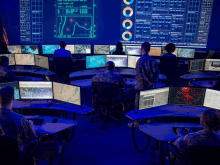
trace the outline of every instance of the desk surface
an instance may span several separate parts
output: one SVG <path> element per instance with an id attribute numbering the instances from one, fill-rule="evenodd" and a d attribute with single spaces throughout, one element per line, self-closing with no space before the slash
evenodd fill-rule
<path id="1" fill-rule="evenodd" d="M 219 79 L 220 77 L 210 73 L 200 72 L 192 72 L 190 73 L 179 77 L 182 79 L 188 80 L 197 79 Z"/>
<path id="2" fill-rule="evenodd" d="M 83 88 L 86 88 L 91 87 L 92 81 L 92 79 L 82 79 L 84 80 L 79 80 L 71 81 L 71 85 L 79 86 Z M 135 86 L 135 79 L 131 79 L 133 80 L 131 82 L 130 79 L 127 79 L 126 84 L 128 86 Z M 164 83 L 158 82 L 156 88 L 166 87 L 165 86 L 167 85 Z"/>
<path id="3" fill-rule="evenodd" d="M 207 81 L 195 81 L 191 82 L 191 84 L 199 87 L 209 88 L 213 88 L 213 86 L 219 81 L 215 80 L 211 80 Z"/>
<path id="4" fill-rule="evenodd" d="M 98 68 L 100 69 L 91 69 L 79 71 L 71 73 L 70 74 L 70 78 L 74 78 L 84 76 L 92 76 L 103 72 L 107 69 L 103 68 Z M 136 73 L 135 69 L 120 69 L 116 68 L 116 71 L 115 69 L 114 73 L 122 75 L 128 75 L 135 76 L 136 74 Z M 160 74 L 159 76 L 159 80 L 160 79 L 166 80 L 168 78 L 164 75 Z"/>
<path id="5" fill-rule="evenodd" d="M 157 123 L 155 124 L 148 124 L 140 125 L 140 130 L 145 133 L 154 138 L 160 141 L 167 142 L 171 141 L 175 141 L 177 137 L 177 135 L 173 132 L 172 127 L 184 127 L 199 128 L 203 128 L 200 124 L 190 123 Z"/>
<path id="6" fill-rule="evenodd" d="M 75 120 L 68 119 L 56 117 L 46 116 L 24 116 L 25 118 L 29 120 L 34 119 L 44 119 L 44 121 L 42 125 L 34 125 L 35 130 L 39 132 L 39 133 L 48 134 L 55 134 L 60 132 L 64 130 L 72 127 L 76 125 L 77 125 L 77 121 Z M 58 119 L 57 123 L 52 123 L 53 118 L 54 119 Z"/>
<path id="7" fill-rule="evenodd" d="M 28 68 L 30 69 L 25 69 L 18 68 L 14 69 L 10 69 L 15 73 L 29 73 L 41 75 L 48 76 L 52 76 L 56 74 L 51 71 L 43 68 L 39 69 L 41 70 L 37 69 L 33 68 L 35 69 Z"/>
<path id="8" fill-rule="evenodd" d="M 205 110 L 207 108 L 203 107 L 196 107 L 188 106 L 170 105 L 164 105 L 166 106 L 162 106 L 148 109 L 142 110 L 134 110 L 125 114 L 126 116 L 127 117 L 132 120 L 136 120 L 152 118 L 157 117 L 191 117 L 200 118 L 202 114 Z"/>
<path id="9" fill-rule="evenodd" d="M 75 113 L 80 114 L 84 114 L 82 115 L 89 113 L 93 111 L 93 109 L 85 105 L 79 106 L 72 104 L 65 104 L 53 103 L 51 107 L 48 107 L 48 104 L 46 100 L 44 101 L 38 101 L 26 102 L 15 100 L 13 103 L 13 108 L 16 109 L 42 109 L 55 110 L 66 111 Z"/>

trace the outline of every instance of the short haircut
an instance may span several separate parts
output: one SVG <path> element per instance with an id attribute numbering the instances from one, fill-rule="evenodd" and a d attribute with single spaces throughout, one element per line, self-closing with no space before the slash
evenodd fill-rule
<path id="1" fill-rule="evenodd" d="M 143 43 L 141 48 L 145 50 L 147 52 L 149 52 L 151 47 L 150 43 L 149 42 L 145 42 Z"/>
<path id="2" fill-rule="evenodd" d="M 0 56 L 0 66 L 2 66 L 5 62 L 9 62 L 9 58 L 5 56 Z"/>
<path id="3" fill-rule="evenodd" d="M 66 45 L 65 41 L 61 41 L 60 43 L 60 47 L 63 48 L 67 47 L 66 46 Z"/>
<path id="4" fill-rule="evenodd" d="M 116 50 L 123 50 L 123 46 L 121 42 L 118 42 L 116 46 Z"/>
<path id="5" fill-rule="evenodd" d="M 14 97 L 14 89 L 10 86 L 4 86 L 0 88 L 0 100 L 1 100 L 0 104 L 3 105 L 7 105 L 9 104 L 13 101 Z"/>
<path id="6" fill-rule="evenodd" d="M 213 130 L 217 131 L 219 128 L 219 122 L 217 113 L 214 109 L 208 108 L 210 109 L 205 110 L 202 115 L 202 119 L 204 123 L 209 129 L 209 130 Z"/>
<path id="7" fill-rule="evenodd" d="M 112 71 L 115 67 L 115 63 L 111 61 L 108 61 L 106 64 L 106 69 Z"/>
<path id="8" fill-rule="evenodd" d="M 172 43 L 170 43 L 166 45 L 165 48 L 166 52 L 171 53 L 173 53 L 174 52 L 176 48 L 174 44 Z"/>

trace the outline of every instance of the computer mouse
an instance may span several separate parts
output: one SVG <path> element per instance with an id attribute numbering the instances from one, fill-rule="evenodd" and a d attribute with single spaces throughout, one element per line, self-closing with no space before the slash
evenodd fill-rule
<path id="1" fill-rule="evenodd" d="M 53 118 L 52 123 L 56 123 L 58 120 L 59 119 L 54 119 Z"/>

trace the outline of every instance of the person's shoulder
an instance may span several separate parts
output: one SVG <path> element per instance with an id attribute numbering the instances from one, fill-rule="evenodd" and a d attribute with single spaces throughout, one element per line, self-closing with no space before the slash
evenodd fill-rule
<path id="1" fill-rule="evenodd" d="M 20 114 L 13 111 L 3 110 L 2 109 L 3 113 L 7 113 L 10 117 L 11 116 L 12 119 L 15 120 L 19 120 L 20 121 L 25 120 L 24 116 Z"/>

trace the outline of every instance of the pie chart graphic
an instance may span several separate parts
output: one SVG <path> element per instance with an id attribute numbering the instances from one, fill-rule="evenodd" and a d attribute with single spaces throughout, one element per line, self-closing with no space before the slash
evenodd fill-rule
<path id="1" fill-rule="evenodd" d="M 126 5 L 130 5 L 135 1 L 133 0 L 129 0 L 131 1 L 125 0 L 123 0 Z"/>
<path id="2" fill-rule="evenodd" d="M 126 30 L 127 28 L 127 30 L 132 28 L 133 24 L 134 23 L 130 20 L 124 20 L 122 25 Z"/>
<path id="3" fill-rule="evenodd" d="M 134 13 L 132 8 L 128 7 L 126 7 L 125 9 L 124 7 L 123 14 L 125 17 L 131 17 L 133 14 Z M 129 15 L 128 13 L 127 10 L 128 11 L 130 11 Z"/>
<path id="4" fill-rule="evenodd" d="M 122 38 L 126 41 L 128 41 L 132 39 L 132 34 L 129 32 L 127 31 L 122 34 Z"/>

